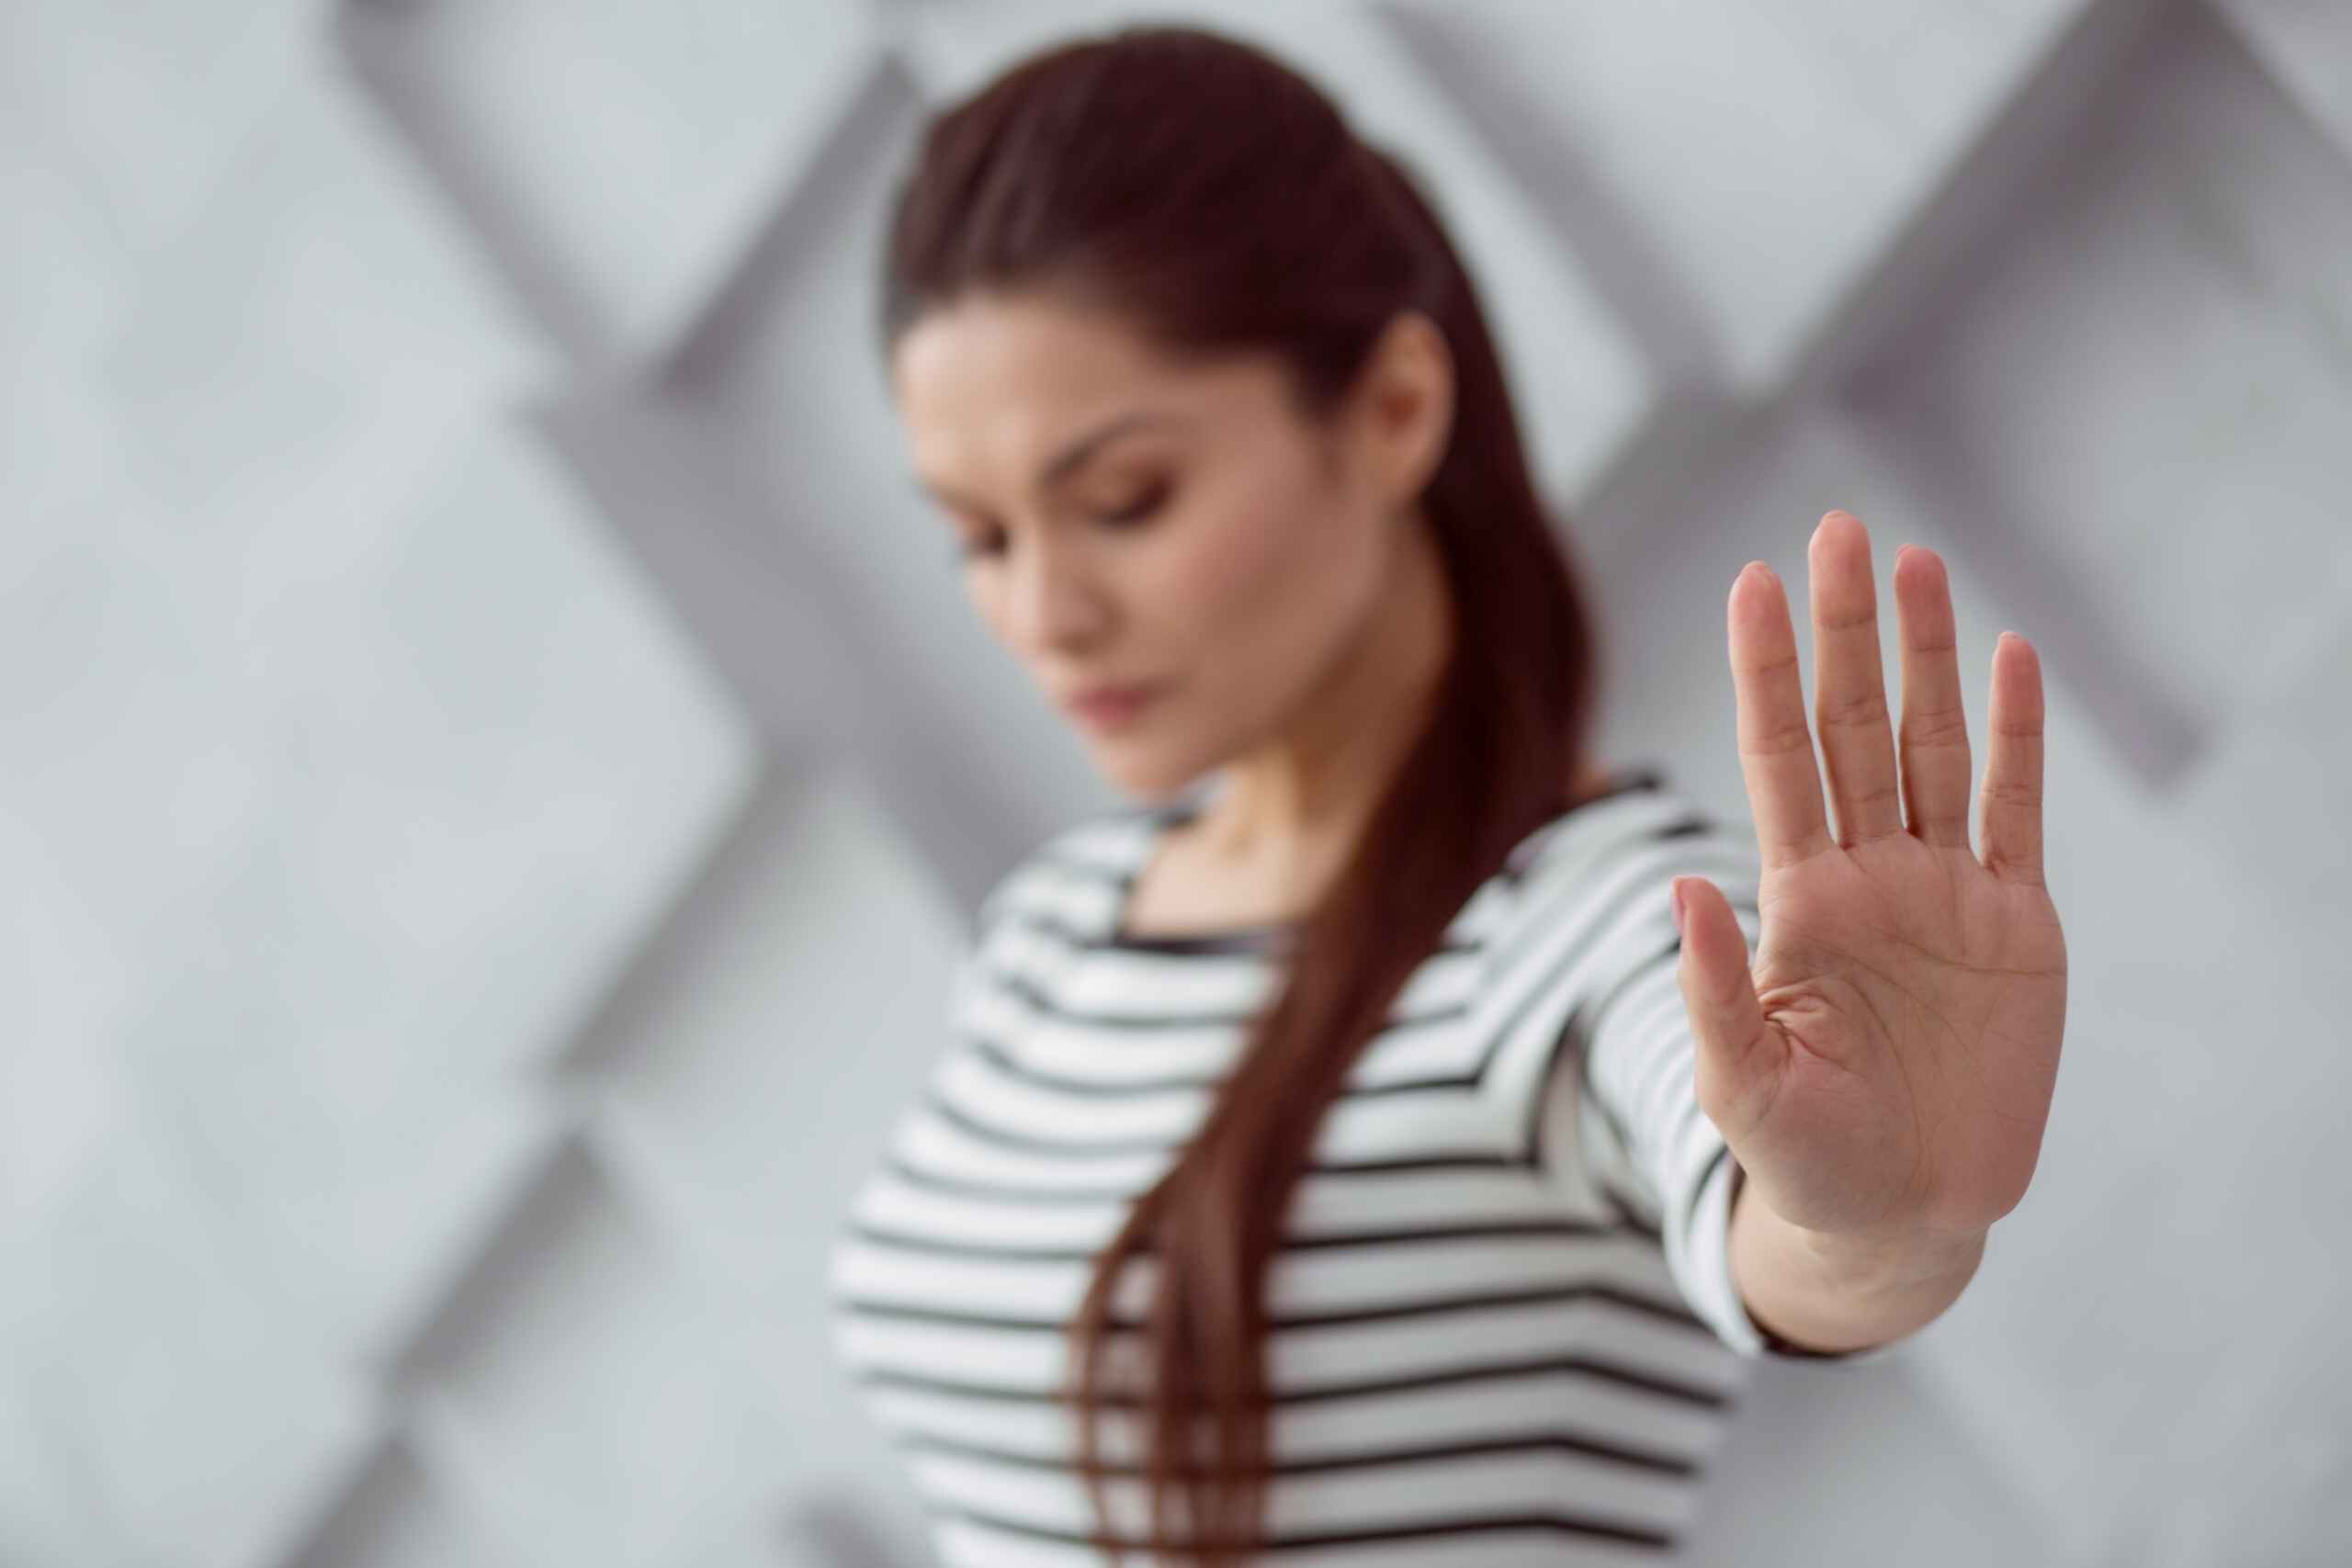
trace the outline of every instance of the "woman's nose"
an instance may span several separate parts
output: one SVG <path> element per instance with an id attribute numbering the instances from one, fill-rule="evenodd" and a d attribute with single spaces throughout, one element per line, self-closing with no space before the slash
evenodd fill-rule
<path id="1" fill-rule="evenodd" d="M 1036 648 L 1066 649 L 1083 644 L 1097 636 L 1105 617 L 1100 585 L 1092 581 L 1084 562 L 1066 547 L 1048 542 L 1035 544 L 1016 562 L 1012 608 L 1016 634 L 1024 645 Z"/>

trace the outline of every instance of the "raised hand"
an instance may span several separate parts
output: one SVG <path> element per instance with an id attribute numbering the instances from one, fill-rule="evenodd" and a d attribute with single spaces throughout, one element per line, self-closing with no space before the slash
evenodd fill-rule
<path id="1" fill-rule="evenodd" d="M 1753 962 L 1728 900 L 1703 877 L 1676 879 L 1685 913 L 1680 983 L 1697 1043 L 1695 1092 L 1755 1190 L 1781 1221 L 1843 1247 L 1900 1250 L 1981 1234 L 2022 1200 L 2036 1165 L 2055 1084 L 2066 1002 L 2066 945 L 2042 876 L 2042 694 L 2037 652 L 2024 638 L 2004 633 L 1992 654 L 1989 756 L 1982 790 L 1981 855 L 1969 842 L 1972 770 L 1948 578 L 1933 552 L 1906 546 L 1894 565 L 1904 675 L 1900 750 L 1889 727 L 1869 535 L 1852 514 L 1829 512 L 1808 546 L 1818 722 L 1837 824 L 1832 836 L 1806 716 L 1793 632 L 1781 582 L 1758 562 L 1734 581 L 1727 614 L 1739 753 L 1760 851 L 1760 934 Z"/>

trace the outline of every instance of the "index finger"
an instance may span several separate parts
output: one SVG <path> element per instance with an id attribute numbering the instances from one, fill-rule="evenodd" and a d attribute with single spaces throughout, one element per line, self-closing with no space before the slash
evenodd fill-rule
<path id="1" fill-rule="evenodd" d="M 1820 773 L 1805 709 L 1794 632 L 1784 590 L 1768 564 L 1751 560 L 1733 583 L 1727 608 L 1729 648 L 1736 707 L 1736 742 L 1758 836 L 1762 866 L 1767 870 L 1797 863 L 1830 847 Z"/>

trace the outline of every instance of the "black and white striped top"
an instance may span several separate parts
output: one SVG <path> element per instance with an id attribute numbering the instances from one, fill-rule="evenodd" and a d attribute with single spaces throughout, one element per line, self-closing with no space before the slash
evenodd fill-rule
<path id="1" fill-rule="evenodd" d="M 1736 1166 L 1696 1101 L 1668 894 L 1674 874 L 1703 874 L 1729 897 L 1755 948 L 1757 864 L 1752 840 L 1720 829 L 1647 766 L 1537 829 L 1466 902 L 1365 1049 L 1323 1121 L 1268 1279 L 1274 1477 L 1264 1523 L 1278 1561 L 1370 1568 L 1672 1562 L 1708 1461 L 1756 1356 L 1774 1353 L 1733 1291 L 1724 1240 Z M 832 1243 L 835 1341 L 876 1419 L 908 1458 L 944 1563 L 1000 1568 L 1080 1568 L 1105 1561 L 1087 1541 L 1095 1521 L 1075 1468 L 1076 1417 L 1052 1396 L 1069 1369 L 1068 1330 L 1100 1247 L 1196 1127 L 1257 1007 L 1271 998 L 1291 928 L 1276 924 L 1182 938 L 1122 934 L 1125 898 L 1163 831 L 1200 807 L 1182 802 L 1108 812 L 1054 835 L 996 884 L 956 976 L 951 1037 Z M 1111 1483 L 1114 1529 L 1139 1540 L 1148 1514 L 1140 1479 L 1121 1473 Z M 1114 1319 L 1142 1316 L 1153 1259 L 1131 1259 Z M 1131 1467 L 1138 1451 L 1115 1409 L 1101 1428 L 1107 1458 Z"/>

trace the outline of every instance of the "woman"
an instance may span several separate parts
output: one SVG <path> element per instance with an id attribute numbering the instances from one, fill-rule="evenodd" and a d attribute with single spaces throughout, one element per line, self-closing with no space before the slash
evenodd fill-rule
<path id="1" fill-rule="evenodd" d="M 1308 83 L 1259 51 L 1202 31 L 1150 28 L 1059 48 L 1026 61 L 932 124 L 888 240 L 885 344 L 918 476 L 953 531 L 976 610 L 1074 722 L 1115 784 L 1160 803 L 1110 811 L 1055 834 L 994 886 L 957 982 L 951 1040 L 835 1244 L 838 1341 L 881 1423 L 906 1450 L 948 1562 L 1056 1565 L 1120 1558 L 1400 1564 L 1657 1561 L 1689 1521 L 1698 1474 L 1753 1356 L 1871 1354 L 1948 1307 L 2031 1177 L 2053 1087 L 2064 1005 L 2064 940 L 2040 876 L 2040 673 L 2021 638 L 1996 650 L 1982 863 L 1968 844 L 1970 761 L 1942 564 L 1918 550 L 1895 569 L 1905 644 L 1902 795 L 1882 686 L 1868 539 L 1857 519 L 1831 513 L 1811 544 L 1820 714 L 1839 829 L 1828 831 L 1781 585 L 1757 562 L 1735 581 L 1728 613 L 1740 754 L 1763 855 L 1691 810 L 1655 767 L 1610 771 L 1585 752 L 1599 667 L 1579 589 L 1541 509 L 1476 291 L 1424 197 Z"/>

